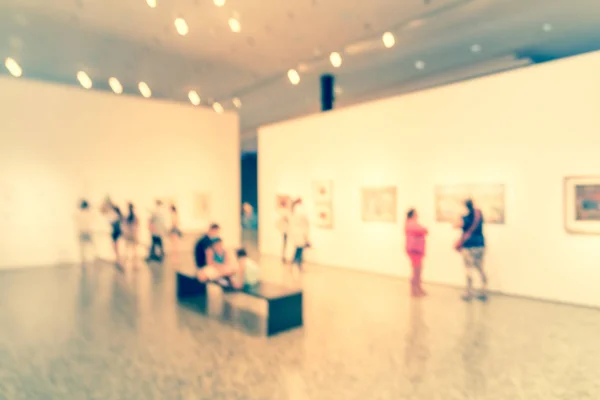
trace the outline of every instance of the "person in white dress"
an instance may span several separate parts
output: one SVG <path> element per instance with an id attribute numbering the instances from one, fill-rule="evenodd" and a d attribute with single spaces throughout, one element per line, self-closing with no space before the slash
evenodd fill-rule
<path id="1" fill-rule="evenodd" d="M 310 246 L 309 235 L 309 220 L 303 206 L 302 199 L 298 198 L 292 203 L 292 212 L 289 221 L 289 230 L 288 239 L 295 249 L 294 257 L 291 263 L 297 265 L 298 269 L 301 271 L 303 267 L 304 257 L 304 250 Z"/>

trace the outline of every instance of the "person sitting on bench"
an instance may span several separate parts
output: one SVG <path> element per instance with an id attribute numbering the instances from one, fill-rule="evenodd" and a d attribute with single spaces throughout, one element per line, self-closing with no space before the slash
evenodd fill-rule
<path id="1" fill-rule="evenodd" d="M 245 249 L 243 248 L 237 250 L 238 268 L 238 274 L 237 278 L 234 283 L 236 288 L 240 289 L 244 287 L 251 286 L 257 284 L 259 280 L 259 268 L 257 264 L 253 260 L 249 258 Z"/>
<path id="2" fill-rule="evenodd" d="M 230 278 L 237 273 L 237 268 L 231 264 L 226 251 L 220 238 L 214 239 L 210 248 L 206 250 L 207 266 L 199 270 L 197 275 L 200 282 L 213 281 L 224 287 L 232 287 L 233 283 Z"/>
<path id="3" fill-rule="evenodd" d="M 203 268 L 207 266 L 207 252 L 212 246 L 213 240 L 219 237 L 220 228 L 218 224 L 214 223 L 210 225 L 208 230 L 200 239 L 195 245 L 194 254 L 196 265 L 198 269 Z"/>

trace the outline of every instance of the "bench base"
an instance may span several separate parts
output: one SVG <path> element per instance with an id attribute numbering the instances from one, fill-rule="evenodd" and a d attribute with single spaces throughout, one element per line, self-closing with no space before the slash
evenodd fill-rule
<path id="1" fill-rule="evenodd" d="M 213 317 L 251 334 L 263 336 L 272 336 L 285 331 L 303 326 L 303 291 L 284 288 L 266 283 L 262 283 L 236 291 L 224 291 L 219 285 L 212 283 L 201 283 L 193 276 L 177 272 L 177 299 L 182 301 L 182 305 L 208 316 Z"/>
<path id="2" fill-rule="evenodd" d="M 177 272 L 176 287 L 176 294 L 178 299 L 193 298 L 203 296 L 207 294 L 207 288 L 206 284 L 199 282 L 195 276 L 186 275 L 179 272 Z"/>

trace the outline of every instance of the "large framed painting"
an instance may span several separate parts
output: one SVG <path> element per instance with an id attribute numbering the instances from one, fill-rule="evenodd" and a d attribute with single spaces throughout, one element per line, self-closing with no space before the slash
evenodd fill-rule
<path id="1" fill-rule="evenodd" d="M 331 181 L 314 181 L 313 184 L 313 190 L 314 202 L 317 204 L 328 204 L 332 202 L 332 198 L 333 182 Z"/>
<path id="2" fill-rule="evenodd" d="M 600 235 L 600 176 L 591 176 L 587 177 L 567 177 L 564 181 L 564 206 L 565 228 L 567 232 L 577 234 L 585 234 Z"/>
<path id="3" fill-rule="evenodd" d="M 376 188 L 361 188 L 362 206 L 362 220 L 365 222 L 382 222 L 395 223 L 397 220 L 397 187 L 378 187 Z"/>
<path id="4" fill-rule="evenodd" d="M 457 221 L 467 212 L 464 204 L 465 200 L 470 199 L 474 202 L 476 208 L 481 209 L 485 223 L 496 224 L 505 224 L 505 185 L 501 184 L 474 184 L 472 185 L 449 185 L 437 186 L 435 189 L 435 196 L 436 218 L 437 222 L 448 222 L 453 223 Z"/>

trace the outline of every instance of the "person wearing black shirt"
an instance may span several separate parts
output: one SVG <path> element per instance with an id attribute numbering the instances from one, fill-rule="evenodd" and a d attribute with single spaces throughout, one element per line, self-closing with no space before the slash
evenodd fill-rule
<path id="1" fill-rule="evenodd" d="M 196 243 L 194 252 L 195 262 L 198 269 L 205 267 L 207 264 L 207 258 L 206 253 L 208 249 L 212 247 L 213 240 L 219 237 L 220 228 L 218 224 L 213 223 L 209 228 L 209 230 L 202 236 L 200 240 Z"/>
<path id="2" fill-rule="evenodd" d="M 485 239 L 483 231 L 484 218 L 480 209 L 475 208 L 472 200 L 468 199 L 465 204 L 468 213 L 459 221 L 455 227 L 462 230 L 462 235 L 455 247 L 462 254 L 466 268 L 467 280 L 467 289 L 465 294 L 461 298 L 466 301 L 471 301 L 474 295 L 473 284 L 473 278 L 474 270 L 480 274 L 482 288 L 477 298 L 482 301 L 487 301 L 487 276 L 485 272 L 483 263 L 485 250 Z"/>

